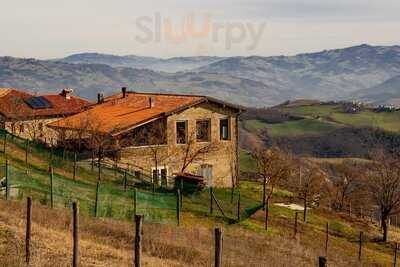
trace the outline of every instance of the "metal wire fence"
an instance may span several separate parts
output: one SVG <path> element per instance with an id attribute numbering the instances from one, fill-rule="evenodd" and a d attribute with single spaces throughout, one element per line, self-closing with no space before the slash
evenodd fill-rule
<path id="1" fill-rule="evenodd" d="M 240 194 L 238 190 L 201 188 L 188 184 L 178 184 L 174 182 L 174 177 L 167 177 L 169 183 L 165 184 L 154 180 L 151 173 L 147 173 L 143 170 L 139 173 L 135 172 L 131 165 L 124 168 L 110 161 L 102 161 L 100 168 L 98 162 L 83 158 L 64 151 L 51 149 L 42 144 L 31 143 L 18 137 L 7 134 L 7 140 L 6 153 L 0 153 L 0 176 L 1 184 L 0 188 L 2 197 L 12 199 L 23 199 L 27 196 L 31 196 L 42 204 L 54 207 L 69 207 L 74 201 L 78 201 L 82 212 L 98 217 L 108 217 L 131 220 L 135 214 L 143 214 L 146 221 L 161 223 L 179 223 L 180 212 L 192 212 L 202 216 L 217 216 L 229 222 L 234 222 L 248 217 L 260 207 L 260 199 Z M 0 133 L 0 140 L 4 139 L 4 133 Z M 8 164 L 4 163 L 8 157 Z M 178 196 L 178 189 L 182 192 Z M 0 147 L 4 144 L 0 141 Z"/>

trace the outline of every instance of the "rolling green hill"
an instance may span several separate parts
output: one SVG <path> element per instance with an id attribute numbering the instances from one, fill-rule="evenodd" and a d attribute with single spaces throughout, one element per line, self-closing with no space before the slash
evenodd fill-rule
<path id="1" fill-rule="evenodd" d="M 262 129 L 267 129 L 269 134 L 273 137 L 284 136 L 309 135 L 317 135 L 323 132 L 327 132 L 341 126 L 340 125 L 327 121 L 316 119 L 305 118 L 305 119 L 272 124 L 270 123 L 266 123 L 260 120 L 250 120 L 245 122 L 245 127 L 252 131 L 258 131 Z"/>
<path id="2" fill-rule="evenodd" d="M 339 104 L 314 104 L 312 105 L 304 105 L 294 106 L 288 105 L 278 106 L 278 111 L 302 118 L 298 120 L 285 121 L 280 123 L 267 123 L 261 120 L 247 120 L 243 123 L 247 129 L 251 131 L 259 131 L 266 128 L 271 136 L 314 135 L 328 132 L 341 127 L 367 127 L 378 128 L 392 132 L 400 132 L 400 111 L 388 112 L 376 112 L 371 109 L 366 109 L 356 113 L 345 113 Z"/>
<path id="3" fill-rule="evenodd" d="M 251 151 L 262 145 L 275 145 L 298 155 L 327 158 L 341 158 L 345 157 L 368 158 L 374 149 L 382 148 L 389 153 L 400 153 L 400 111 L 378 111 L 369 107 L 362 107 L 357 111 L 353 113 L 351 103 L 321 103 L 301 100 L 282 104 L 270 109 L 249 109 L 243 116 L 241 126 L 248 136 L 243 136 L 246 140 L 241 142 L 243 150 Z M 257 144 L 253 140 L 258 140 Z"/>

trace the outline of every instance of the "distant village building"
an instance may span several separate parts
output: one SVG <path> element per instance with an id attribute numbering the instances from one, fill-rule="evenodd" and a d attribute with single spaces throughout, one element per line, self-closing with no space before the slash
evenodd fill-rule
<path id="1" fill-rule="evenodd" d="M 105 98 L 99 94 L 98 104 L 85 111 L 78 114 L 50 124 L 51 127 L 61 132 L 63 136 L 69 136 L 76 139 L 79 132 L 86 132 L 81 137 L 86 140 L 86 144 L 92 144 L 91 148 L 98 151 L 103 150 L 118 151 L 120 164 L 130 164 L 138 175 L 142 172 L 148 173 L 161 184 L 174 182 L 168 177 L 185 174 L 203 177 L 205 184 L 212 186 L 231 186 L 236 180 L 238 172 L 238 120 L 241 109 L 234 105 L 205 96 L 196 96 L 169 94 L 157 94 L 129 92 L 124 87 L 121 93 Z"/>
<path id="2" fill-rule="evenodd" d="M 343 102 L 341 103 L 343 110 L 343 112 L 348 113 L 357 113 L 362 111 L 366 106 L 363 102 L 357 101 L 353 101 L 351 102 Z"/>
<path id="3" fill-rule="evenodd" d="M 393 105 L 380 105 L 373 110 L 376 112 L 393 112 L 399 110 Z"/>
<path id="4" fill-rule="evenodd" d="M 24 91 L 11 88 L 0 88 L 0 128 L 22 138 L 42 142 L 51 143 L 56 140 L 58 133 L 47 127 L 47 124 L 74 114 L 81 112 L 89 105 L 88 101 L 72 95 L 72 90 L 68 89 L 64 89 L 60 94 L 35 95 Z"/>

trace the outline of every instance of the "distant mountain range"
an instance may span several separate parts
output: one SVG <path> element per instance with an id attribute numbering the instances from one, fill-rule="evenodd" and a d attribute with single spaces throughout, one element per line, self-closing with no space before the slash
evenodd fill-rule
<path id="1" fill-rule="evenodd" d="M 400 107 L 400 74 L 379 84 L 371 88 L 365 90 L 361 90 L 353 94 L 353 98 L 368 102 L 377 105 L 381 104 L 385 104 L 394 105 Z"/>
<path id="2" fill-rule="evenodd" d="M 75 64 L 105 64 L 114 67 L 125 67 L 139 69 L 151 69 L 157 71 L 172 72 L 186 71 L 204 66 L 225 59 L 221 57 L 209 57 L 205 56 L 193 57 L 178 57 L 166 59 L 162 59 L 153 57 L 145 57 L 133 55 L 123 56 L 119 56 L 95 53 L 84 53 L 80 54 L 76 54 L 60 59 L 56 59 L 53 61 L 58 61 Z"/>
<path id="3" fill-rule="evenodd" d="M 400 46 L 377 46 L 361 45 L 353 47 L 287 57 L 283 56 L 269 57 L 180 57 L 168 59 L 161 59 L 150 57 L 128 56 L 118 56 L 90 53 L 72 55 L 62 59 L 42 60 L 0 57 L 0 87 L 15 87 L 39 91 L 48 90 L 52 91 L 71 86 L 81 96 L 93 98 L 100 91 L 109 94 L 118 90 L 122 86 L 128 86 L 131 90 L 204 94 L 247 106 L 272 106 L 287 100 L 302 99 L 341 100 L 360 100 L 377 104 L 400 104 Z"/>

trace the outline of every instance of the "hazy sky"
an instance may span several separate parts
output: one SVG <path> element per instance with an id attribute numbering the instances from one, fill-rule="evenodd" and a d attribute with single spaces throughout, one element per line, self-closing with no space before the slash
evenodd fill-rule
<path id="1" fill-rule="evenodd" d="M 204 55 L 230 56 L 235 55 L 289 55 L 350 46 L 365 43 L 376 45 L 387 45 L 400 44 L 400 0 L 394 0 L 178 0 L 148 1 L 125 0 L 0 0 L 0 56 L 8 55 L 19 57 L 54 58 L 81 52 L 97 52 L 122 55 L 131 54 L 162 57 Z"/>

